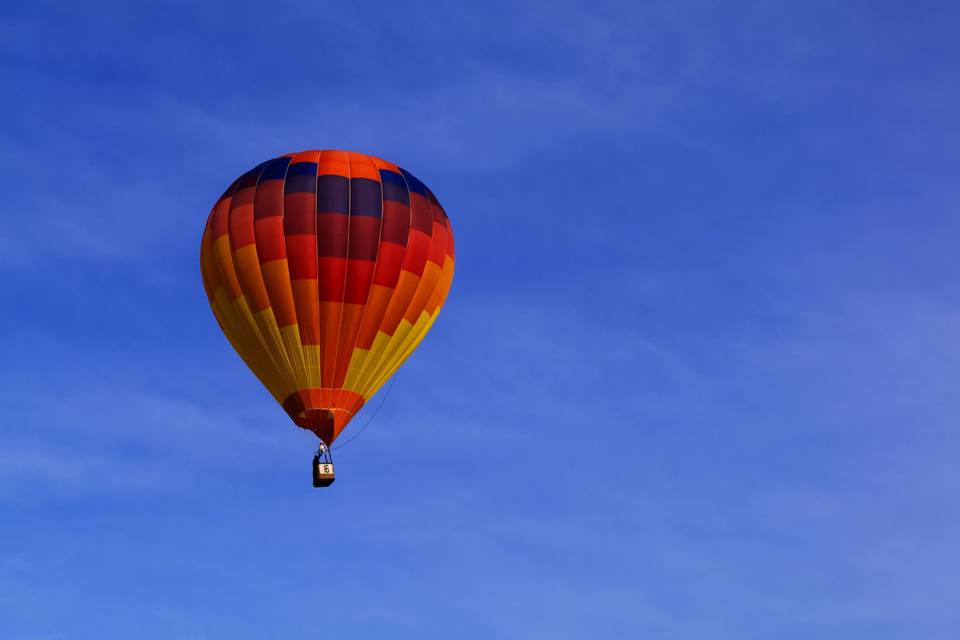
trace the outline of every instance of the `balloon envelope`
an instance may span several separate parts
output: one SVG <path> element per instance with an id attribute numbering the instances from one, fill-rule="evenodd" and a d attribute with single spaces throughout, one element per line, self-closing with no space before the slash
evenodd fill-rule
<path id="1" fill-rule="evenodd" d="M 299 426 L 314 432 L 327 443 L 332 443 L 364 403 L 391 377 L 429 331 L 447 297 L 454 271 L 454 241 L 449 219 L 432 192 L 419 179 L 392 163 L 360 153 L 327 150 L 293 153 L 262 163 L 236 180 L 213 206 L 204 231 L 201 246 L 201 271 L 207 296 L 221 328 L 242 359 Z"/>

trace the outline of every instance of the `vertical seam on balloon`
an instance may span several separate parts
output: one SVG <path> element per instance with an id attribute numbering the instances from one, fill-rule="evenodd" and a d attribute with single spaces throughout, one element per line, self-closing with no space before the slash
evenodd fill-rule
<path id="1" fill-rule="evenodd" d="M 432 326 L 439 312 L 439 306 L 436 315 L 429 315 L 425 325 L 418 331 L 414 330 L 422 314 L 427 310 L 424 306 L 418 313 L 409 333 L 395 345 L 387 361 L 388 365 L 395 360 L 397 369 L 401 366 L 423 339 Z M 421 287 L 425 287 L 426 283 L 425 279 L 427 267 L 430 263 L 428 252 L 428 259 L 424 266 L 424 271 L 419 284 L 405 311 L 404 317 L 409 310 L 414 309 L 413 304 L 420 293 L 426 293 L 428 305 L 430 298 L 442 284 L 442 265 L 439 265 L 440 272 L 437 276 L 437 280 L 431 288 L 421 291 Z M 433 215 L 436 205 L 430 200 L 431 196 L 436 199 L 430 190 L 425 187 L 428 192 L 426 198 L 431 217 L 431 226 L 433 222 Z M 429 250 L 431 254 L 438 239 L 431 231 L 431 245 Z M 444 256 L 446 251 L 447 234 L 445 234 L 443 242 Z M 385 382 L 387 378 L 380 377 L 377 381 L 381 387 Z"/>
<path id="2" fill-rule="evenodd" d="M 314 179 L 314 214 L 313 218 L 315 246 L 314 247 L 314 255 L 316 263 L 316 288 L 314 292 L 314 298 L 317 304 L 316 308 L 317 316 L 315 320 L 317 324 L 314 328 L 317 332 L 317 341 L 316 350 L 317 362 L 316 360 L 317 373 L 316 377 L 318 388 L 322 388 L 322 347 L 323 337 L 319 335 L 319 320 L 321 311 L 320 307 L 319 292 L 320 283 L 319 230 L 319 172 L 323 156 L 326 150 L 319 150 L 318 154 Z"/>
<path id="3" fill-rule="evenodd" d="M 408 236 L 404 251 L 403 258 L 400 262 L 400 271 L 397 282 L 394 287 L 384 313 L 380 320 L 381 327 L 384 318 L 397 291 L 404 270 L 403 265 L 409 251 L 414 229 L 412 225 L 413 221 L 413 204 L 408 182 L 402 169 L 398 166 L 400 176 L 407 191 L 408 209 L 409 215 Z M 386 357 L 376 358 L 371 364 L 369 356 L 364 363 L 363 375 L 359 378 L 357 392 L 366 399 L 367 395 L 365 391 L 366 387 L 363 383 L 369 383 L 376 380 L 376 370 L 367 371 L 381 365 L 386 361 Z M 393 336 L 391 336 L 384 348 L 389 346 L 393 340 Z M 377 332 L 374 336 L 374 342 L 381 328 L 378 327 Z"/>
<path id="4" fill-rule="evenodd" d="M 391 363 L 395 360 L 397 370 L 412 352 L 408 347 L 418 344 L 432 325 L 433 319 L 429 319 L 424 327 L 418 331 L 414 331 L 420 315 L 419 313 L 418 318 L 412 325 L 409 333 L 402 338 L 396 340 L 396 335 L 392 336 L 388 344 L 389 348 L 380 363 L 387 368 L 378 376 L 374 376 L 369 382 L 371 392 L 377 390 L 389 379 L 389 375 L 383 376 Z M 409 310 L 413 309 L 413 304 L 421 290 L 426 284 L 425 280 L 426 270 L 430 262 L 429 255 L 433 248 L 433 243 L 438 240 L 431 231 L 431 244 L 428 250 L 428 257 L 416 288 L 404 311 L 401 322 Z M 427 189 L 428 193 L 425 197 L 431 218 L 431 226 L 433 223 L 432 210 L 434 206 L 429 197 L 432 193 Z M 438 281 L 428 293 L 432 294 L 441 283 L 438 275 Z M 446 237 L 444 247 L 444 256 L 446 247 Z M 438 306 L 437 315 L 440 311 Z"/>
<path id="5" fill-rule="evenodd" d="M 391 291 L 384 312 L 377 321 L 378 324 L 374 330 L 373 341 L 371 348 L 365 355 L 363 362 L 357 375 L 357 388 L 352 390 L 366 399 L 363 390 L 362 382 L 366 380 L 370 375 L 370 370 L 376 362 L 376 355 L 373 351 L 373 347 L 379 334 L 386 311 L 389 307 L 389 303 L 395 294 L 399 279 L 400 274 L 398 274 L 398 279 Z M 402 265 L 409 247 L 410 236 L 412 227 L 412 209 L 410 205 L 410 196 L 408 187 L 401 169 L 398 174 L 404 182 L 404 187 L 407 192 L 408 209 L 408 238 L 403 248 L 404 252 L 400 262 L 402 274 Z M 371 294 L 372 292 L 372 282 L 371 284 Z"/>
<path id="6" fill-rule="evenodd" d="M 262 264 L 260 260 L 259 249 L 256 232 L 256 211 L 255 206 L 256 200 L 256 196 L 261 184 L 262 173 L 258 179 L 254 196 L 254 217 L 253 219 L 255 246 L 257 250 L 257 264 L 260 269 L 261 279 L 272 309 L 273 305 L 273 298 L 271 295 L 271 290 L 268 286 L 263 274 Z M 293 382 L 296 383 L 296 375 L 290 359 L 290 353 L 286 354 L 290 372 L 293 378 Z M 282 191 L 281 190 L 280 205 L 280 218 L 281 230 L 283 227 L 283 210 L 284 200 Z M 274 318 L 281 341 L 286 353 L 286 345 L 283 341 L 283 337 L 282 330 L 276 320 L 276 313 L 274 310 Z M 285 184 L 286 176 L 290 166 L 288 161 L 281 183 L 281 185 Z M 286 244 L 284 241 L 284 254 L 286 258 Z M 272 162 L 285 156 L 281 156 L 269 162 Z M 289 265 L 288 267 L 288 280 L 289 278 Z M 292 295 L 292 283 L 291 285 L 291 297 Z M 294 307 L 294 315 L 296 311 Z"/>
<path id="7" fill-rule="evenodd" d="M 269 362 L 272 364 L 278 375 L 281 380 L 286 379 L 289 385 L 288 372 L 284 370 L 277 361 L 274 355 L 268 345 L 257 324 L 255 314 L 251 308 L 248 299 L 247 304 L 250 315 L 250 325 L 258 339 Z M 246 297 L 246 293 L 243 290 L 239 275 L 240 271 L 233 245 L 233 238 L 230 232 L 230 222 L 232 214 L 233 204 L 231 197 L 231 205 L 227 211 L 227 233 L 230 243 L 230 258 L 241 289 L 241 297 Z M 261 167 L 257 175 L 257 182 L 265 167 L 266 162 Z M 254 240 L 254 246 L 256 251 L 256 243 Z M 259 268 L 259 255 L 258 257 L 258 270 Z M 233 194 L 235 198 L 236 190 Z"/>
<path id="8" fill-rule="evenodd" d="M 279 364 L 283 365 L 283 374 L 287 381 L 290 388 L 298 387 L 289 354 L 284 343 L 282 334 L 267 284 L 262 267 L 261 257 L 259 252 L 260 248 L 256 231 L 256 198 L 261 184 L 261 180 L 266 169 L 277 158 L 273 158 L 264 165 L 257 177 L 254 189 L 252 207 L 251 224 L 254 242 L 253 241 L 254 252 L 256 256 L 255 267 L 268 302 L 270 313 L 262 315 L 266 319 L 272 319 L 273 326 L 276 330 L 276 345 L 279 349 L 281 359 Z M 263 310 L 256 313 L 261 314 Z"/>
<path id="9" fill-rule="evenodd" d="M 296 345 L 289 345 L 292 353 L 288 357 L 292 356 L 293 346 L 299 351 L 299 365 L 303 376 L 304 358 L 302 341 L 300 335 L 300 320 L 293 288 L 293 280 L 290 268 L 290 263 L 285 225 L 286 180 L 296 154 L 288 154 L 290 159 L 285 168 L 281 182 L 280 205 L 280 229 L 283 236 L 284 257 L 286 261 L 287 281 L 289 285 L 295 327 Z M 291 362 L 291 372 L 295 386 L 299 390 L 301 386 L 297 379 L 297 372 Z M 284 339 L 281 328 L 281 339 Z"/>
<path id="10" fill-rule="evenodd" d="M 429 305 L 430 297 L 438 291 L 443 285 L 443 263 L 439 265 L 440 272 L 437 277 L 437 281 L 428 295 L 427 302 Z M 427 187 L 428 195 L 427 199 L 431 212 L 431 220 L 433 210 L 438 207 L 443 214 L 443 212 L 435 195 Z M 443 241 L 443 253 L 440 260 L 445 261 L 446 255 L 446 250 L 452 235 L 448 225 L 445 230 Z M 427 326 L 419 335 L 424 337 L 443 306 L 439 304 Z M 431 235 L 431 250 L 433 249 L 432 244 L 435 238 Z M 431 195 L 436 204 L 430 200 Z M 429 264 L 429 253 L 427 262 Z M 424 270 L 426 272 L 426 263 Z"/>
<path id="11" fill-rule="evenodd" d="M 215 212 L 215 206 L 209 215 L 201 238 L 200 265 L 201 278 L 207 298 L 218 324 L 232 346 L 237 337 L 233 327 L 229 327 L 223 312 L 215 300 L 216 294 L 207 271 L 204 267 L 204 257 L 209 255 L 212 250 L 212 219 Z M 210 260 L 214 265 L 214 270 L 218 269 L 215 260 Z"/>
<path id="12" fill-rule="evenodd" d="M 337 365 L 340 351 L 340 334 L 342 329 L 345 304 L 346 285 L 349 272 L 350 260 L 350 238 L 353 202 L 352 201 L 352 165 L 351 152 L 343 151 L 347 160 L 347 192 L 348 198 L 345 249 L 343 282 L 341 289 L 341 294 L 339 319 L 336 332 L 336 348 L 333 360 L 333 370 L 331 374 L 330 388 L 331 408 L 335 406 L 335 400 L 334 395 Z"/>
<path id="13" fill-rule="evenodd" d="M 249 322 L 244 321 L 244 318 L 238 317 L 237 319 L 240 325 L 234 327 L 235 334 L 240 342 L 242 343 L 243 334 L 248 333 L 255 337 L 256 343 L 252 343 L 248 346 L 244 344 L 244 348 L 253 359 L 253 355 L 252 351 L 256 351 L 255 344 L 259 343 L 262 348 L 260 354 L 262 363 L 271 367 L 276 368 L 267 351 L 263 344 L 262 338 L 257 327 Z M 229 230 L 230 214 L 233 207 L 229 205 L 226 208 L 226 219 L 225 223 L 228 248 L 228 253 L 230 257 L 230 263 L 234 269 L 234 276 L 237 280 L 237 285 L 240 290 L 240 297 L 245 296 L 239 283 L 239 277 L 236 272 L 236 267 L 233 261 L 232 244 Z M 214 249 L 214 243 L 211 241 L 211 251 L 214 251 L 213 260 L 214 267 L 217 271 L 221 281 L 225 283 L 228 281 L 223 265 L 218 258 Z M 239 180 L 235 180 L 228 190 L 231 205 L 234 197 L 238 188 Z M 230 309 L 231 313 L 229 315 L 226 310 L 222 309 L 225 318 L 229 320 L 231 315 L 238 315 L 235 309 Z M 237 300 L 231 300 L 230 303 L 235 304 Z M 244 325 L 248 331 L 243 330 Z"/>
<path id="14" fill-rule="evenodd" d="M 262 376 L 276 369 L 263 347 L 261 338 L 256 327 L 251 324 L 236 308 L 229 307 L 236 304 L 236 300 L 230 300 L 227 309 L 221 309 L 226 319 L 235 318 L 235 328 L 239 344 L 243 346 L 243 350 L 237 348 L 238 353 L 241 357 L 251 368 L 258 379 L 265 382 Z M 213 264 L 222 282 L 227 282 L 223 262 L 214 252 Z M 230 207 L 227 205 L 225 226 L 227 227 L 226 240 L 230 245 L 229 228 L 229 219 Z M 236 183 L 231 186 L 230 195 L 231 203 L 236 191 Z M 248 353 L 251 359 L 250 363 L 243 356 L 244 352 Z M 266 370 L 256 371 L 259 366 L 266 367 Z M 228 253 L 232 252 L 232 248 L 228 247 Z M 232 256 L 229 263 L 233 267 Z M 239 296 L 243 296 L 242 289 Z M 219 301 L 216 302 L 219 307 Z"/>
<path id="15" fill-rule="evenodd" d="M 435 310 L 419 333 L 413 334 L 406 342 L 401 351 L 398 367 L 410 356 L 431 329 L 438 318 L 445 300 L 440 299 Z M 446 250 L 452 241 L 453 235 L 449 220 L 435 195 L 427 188 L 428 193 L 433 197 L 433 201 L 428 201 L 432 210 L 437 207 L 446 220 L 442 259 L 445 263 L 447 257 Z M 445 274 L 443 273 L 444 265 L 440 265 L 440 272 L 436 283 L 428 298 L 428 304 L 431 297 L 439 294 L 446 281 Z M 450 284 L 452 285 L 452 271 L 456 262 L 451 258 Z M 383 379 L 382 384 L 387 381 Z M 449 285 L 446 290 L 449 291 Z"/>
<path id="16" fill-rule="evenodd" d="M 234 197 L 238 186 L 239 180 L 235 180 L 231 185 L 227 191 L 231 204 Z M 221 281 L 226 283 L 227 281 L 220 261 L 215 259 L 214 262 L 216 268 L 220 276 Z M 227 230 L 226 234 L 228 237 L 228 244 L 229 242 L 229 222 L 231 207 L 226 207 L 226 222 L 225 226 Z M 221 201 L 226 198 L 221 197 Z M 231 256 L 232 254 L 232 247 L 231 249 Z M 216 204 L 214 210 L 215 212 Z"/>
<path id="17" fill-rule="evenodd" d="M 377 181 L 380 186 L 381 192 L 381 200 L 380 223 L 378 233 L 377 252 L 374 259 L 374 263 L 371 272 L 367 296 L 361 311 L 360 317 L 358 323 L 358 328 L 352 344 L 347 362 L 347 369 L 344 374 L 344 382 L 349 374 L 349 365 L 357 346 L 368 306 L 371 297 L 374 277 L 375 276 L 380 255 L 380 244 L 382 240 L 384 219 L 384 206 L 383 187 L 382 182 L 377 164 L 369 156 L 363 155 L 373 167 L 377 176 Z"/>
<path id="18" fill-rule="evenodd" d="M 213 252 L 211 262 L 225 288 L 227 280 L 225 276 L 224 269 L 216 254 L 214 247 L 214 240 L 211 239 L 209 251 Z M 220 314 L 224 316 L 225 321 L 230 324 L 230 316 L 225 309 L 222 309 L 216 299 L 216 292 L 214 292 L 214 296 L 210 301 L 212 307 L 216 307 L 220 309 Z M 228 197 L 231 202 L 236 190 L 236 180 L 222 197 L 218 203 Z M 242 344 L 242 338 L 244 331 L 236 326 L 231 326 L 231 331 L 236 338 L 238 342 Z M 227 236 L 229 233 L 229 207 L 227 207 Z M 212 229 L 212 218 L 216 210 L 216 204 L 210 215 L 211 227 Z M 237 348 L 237 350 L 243 360 L 242 352 Z M 230 338 L 230 334 L 227 334 L 228 341 L 233 342 Z M 244 346 L 244 350 L 248 350 L 248 347 Z M 229 236 L 227 241 L 229 244 Z"/>

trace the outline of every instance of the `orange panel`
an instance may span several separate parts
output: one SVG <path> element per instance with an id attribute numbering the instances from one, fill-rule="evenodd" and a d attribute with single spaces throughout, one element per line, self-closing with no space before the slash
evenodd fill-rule
<path id="1" fill-rule="evenodd" d="M 349 158 L 350 178 L 366 178 L 379 182 L 379 173 L 376 167 L 368 156 L 361 154 L 350 152 L 348 154 Z"/>
<path id="2" fill-rule="evenodd" d="M 364 349 L 370 349 L 382 322 L 383 317 L 390 302 L 394 289 L 375 284 L 371 288 L 370 294 L 361 323 L 361 327 L 357 342 L 357 346 Z"/>
<path id="3" fill-rule="evenodd" d="M 407 308 L 417 289 L 420 278 L 406 271 L 402 271 L 397 287 L 388 307 L 387 311 L 380 325 L 380 330 L 387 334 L 392 336 L 395 332 L 401 321 Z"/>
<path id="4" fill-rule="evenodd" d="M 420 314 L 426 307 L 431 294 L 435 289 L 441 274 L 441 270 L 439 266 L 433 263 L 428 263 L 425 269 L 424 274 L 416 293 L 411 300 L 404 315 L 404 319 L 413 324 L 415 323 Z"/>
<path id="5" fill-rule="evenodd" d="M 270 306 L 270 301 L 263 283 L 260 267 L 255 245 L 247 245 L 234 252 L 234 257 L 237 267 L 239 281 L 244 292 L 247 296 L 254 311 L 262 311 Z"/>
<path id="6" fill-rule="evenodd" d="M 335 150 L 330 150 L 321 152 L 318 164 L 318 175 L 338 175 L 350 178 L 350 170 L 347 152 Z"/>
<path id="7" fill-rule="evenodd" d="M 396 173 L 401 173 L 401 169 L 396 165 L 392 163 L 377 157 L 369 156 L 369 157 L 373 162 L 378 169 L 382 169 L 392 171 Z"/>
<path id="8" fill-rule="evenodd" d="M 296 307 L 291 287 L 286 259 L 280 259 L 261 264 L 265 286 L 279 327 L 289 326 L 297 323 Z"/>
<path id="9" fill-rule="evenodd" d="M 343 304 L 340 332 L 338 341 L 339 347 L 335 372 L 333 379 L 333 386 L 338 388 L 342 386 L 347 373 L 349 364 L 359 332 L 365 306 L 361 304 Z"/>
<path id="10" fill-rule="evenodd" d="M 231 299 L 235 300 L 239 298 L 243 295 L 233 262 L 232 251 L 230 247 L 228 234 L 215 240 L 214 245 L 215 262 L 222 280 L 226 286 Z"/>
<path id="11" fill-rule="evenodd" d="M 317 287 L 317 280 L 292 280 L 293 297 L 296 305 L 302 345 L 320 345 L 319 320 L 319 302 L 316 295 Z"/>
<path id="12" fill-rule="evenodd" d="M 335 375 L 340 327 L 340 318 L 343 304 L 336 302 L 326 302 L 320 301 L 320 320 L 319 324 L 321 341 L 321 387 L 332 387 Z"/>
<path id="13" fill-rule="evenodd" d="M 291 164 L 300 163 L 317 163 L 322 151 L 314 150 L 310 150 L 291 154 L 286 154 L 292 158 Z"/>
<path id="14" fill-rule="evenodd" d="M 213 248 L 212 230 L 208 227 L 204 232 L 201 243 L 201 271 L 205 281 L 209 283 L 210 289 L 214 291 L 223 285 L 223 281 L 216 266 Z"/>

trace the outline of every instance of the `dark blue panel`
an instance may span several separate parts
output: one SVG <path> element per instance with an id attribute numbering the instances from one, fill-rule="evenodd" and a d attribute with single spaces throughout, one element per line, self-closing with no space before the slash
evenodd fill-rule
<path id="1" fill-rule="evenodd" d="M 321 175 L 316 178 L 317 192 L 317 213 L 349 213 L 349 186 L 347 177 L 336 175 Z"/>
<path id="2" fill-rule="evenodd" d="M 398 173 L 388 170 L 379 170 L 381 181 L 384 185 L 389 184 L 400 186 L 406 189 L 404 178 Z"/>
<path id="3" fill-rule="evenodd" d="M 261 182 L 266 180 L 283 179 L 290 161 L 290 157 L 282 157 L 269 161 L 264 168 L 259 178 Z"/>
<path id="4" fill-rule="evenodd" d="M 310 175 L 294 175 L 292 176 L 288 174 L 284 186 L 284 193 L 296 193 L 298 192 L 313 193 L 316 187 L 316 182 L 314 177 Z"/>
<path id="5" fill-rule="evenodd" d="M 316 179 L 317 163 L 306 162 L 292 163 L 286 173 L 286 178 L 284 188 L 284 193 L 314 193 L 316 188 Z"/>
<path id="6" fill-rule="evenodd" d="M 370 216 L 380 217 L 382 212 L 382 205 L 380 183 L 374 180 L 363 178 L 355 178 L 350 181 L 351 195 L 350 208 L 351 215 Z"/>
<path id="7" fill-rule="evenodd" d="M 425 185 L 418 179 L 407 171 L 400 169 L 406 181 L 408 190 L 412 193 L 418 193 L 426 197 L 428 191 Z"/>
<path id="8" fill-rule="evenodd" d="M 288 176 L 293 175 L 305 175 L 316 176 L 318 163 L 308 162 L 299 162 L 291 165 L 288 172 Z"/>
<path id="9" fill-rule="evenodd" d="M 409 197 L 403 176 L 394 172 L 387 170 L 380 170 L 383 198 L 385 200 L 400 202 L 409 205 Z"/>
<path id="10" fill-rule="evenodd" d="M 269 161 L 264 161 L 266 162 L 262 162 L 251 169 L 247 172 L 241 177 L 245 177 L 252 174 L 255 175 L 259 175 L 259 174 Z"/>
<path id="11" fill-rule="evenodd" d="M 230 186 L 227 190 L 223 193 L 218 201 L 218 203 L 223 200 L 229 197 L 232 197 L 239 185 L 240 179 L 236 179 Z"/>
<path id="12" fill-rule="evenodd" d="M 263 169 L 267 163 L 265 162 L 258 165 L 246 173 L 237 180 L 237 190 L 256 186 L 259 177 Z"/>

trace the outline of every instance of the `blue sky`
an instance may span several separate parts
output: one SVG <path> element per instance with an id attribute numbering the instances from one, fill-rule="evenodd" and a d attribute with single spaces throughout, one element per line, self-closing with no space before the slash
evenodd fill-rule
<path id="1" fill-rule="evenodd" d="M 953 3 L 676 1 L 632 3 L 18 3 L 0 8 L 0 65 L 6 90 L 0 105 L 0 333 L 0 637 L 28 639 L 396 638 L 953 639 L 960 625 L 959 474 L 960 268 L 959 260 L 960 54 Z M 230 349 L 211 317 L 198 274 L 199 237 L 210 205 L 234 177 L 266 158 L 305 148 L 346 148 L 382 156 L 412 171 L 436 192 L 455 225 L 458 263 L 452 295 L 431 335 L 403 369 L 376 423 L 338 454 L 338 482 L 326 492 L 308 486 L 312 436 L 294 427 Z"/>

